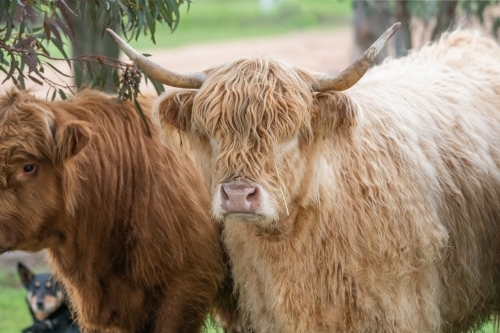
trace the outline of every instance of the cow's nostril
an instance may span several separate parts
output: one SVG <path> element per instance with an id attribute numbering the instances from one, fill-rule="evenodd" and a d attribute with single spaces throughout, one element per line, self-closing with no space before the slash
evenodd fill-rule
<path id="1" fill-rule="evenodd" d="M 227 201 L 228 199 L 229 201 L 229 197 L 224 188 L 224 186 L 221 186 L 221 197 L 222 199 Z"/>
<path id="2" fill-rule="evenodd" d="M 255 200 L 257 198 L 259 193 L 258 192 L 258 188 L 256 187 L 254 188 L 253 188 L 251 192 L 247 194 L 247 200 Z"/>

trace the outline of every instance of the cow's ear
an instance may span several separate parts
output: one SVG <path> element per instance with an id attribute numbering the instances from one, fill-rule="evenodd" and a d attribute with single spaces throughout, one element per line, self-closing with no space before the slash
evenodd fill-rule
<path id="1" fill-rule="evenodd" d="M 88 124 L 82 121 L 70 121 L 57 126 L 54 134 L 55 138 L 55 144 L 54 163 L 58 164 L 71 157 L 76 155 L 90 142 L 91 134 L 91 130 Z"/>
<path id="2" fill-rule="evenodd" d="M 187 138 L 191 129 L 191 119 L 193 102 L 196 92 L 187 90 L 162 95 L 156 100 L 152 108 L 152 116 L 154 123 L 160 128 L 160 136 L 163 143 L 170 148 L 178 152 L 184 152 L 189 149 Z"/>
<path id="3" fill-rule="evenodd" d="M 32 271 L 31 271 L 24 265 L 20 262 L 18 262 L 18 273 L 20 277 L 22 283 L 27 289 L 30 282 L 33 279 L 34 275 Z"/>
<path id="4" fill-rule="evenodd" d="M 193 104 L 193 100 L 195 95 L 195 91 L 183 91 L 162 95 L 156 100 L 153 106 L 153 117 L 158 126 L 162 129 L 168 126 L 172 126 L 182 131 L 188 132 L 191 128 L 190 124 L 191 122 L 191 113 Z"/>
<path id="5" fill-rule="evenodd" d="M 357 126 L 361 117 L 358 105 L 348 96 L 341 92 L 332 92 L 319 93 L 314 96 L 315 113 L 313 116 L 313 127 L 316 133 L 316 134 L 328 137 L 337 135 L 350 136 Z"/>

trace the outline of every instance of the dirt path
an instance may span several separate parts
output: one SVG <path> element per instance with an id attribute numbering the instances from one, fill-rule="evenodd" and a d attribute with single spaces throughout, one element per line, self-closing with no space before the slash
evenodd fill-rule
<path id="1" fill-rule="evenodd" d="M 265 38 L 254 38 L 254 39 L 191 45 L 163 51 L 140 50 L 143 52 L 152 54 L 152 59 L 160 64 L 173 70 L 182 71 L 200 71 L 215 65 L 223 63 L 235 58 L 246 56 L 251 57 L 265 55 L 271 55 L 279 58 L 294 66 L 328 73 L 338 73 L 350 64 L 353 48 L 353 34 L 350 28 L 331 31 L 313 31 L 295 32 L 280 36 Z M 6 267 L 15 268 L 18 261 L 22 261 L 31 267 L 44 267 L 43 253 L 30 254 L 23 252 L 13 252 L 0 255 L 0 269 Z M 33 84 L 33 92 L 41 97 L 45 97 L 47 89 Z M 0 87 L 0 94 L 11 87 L 7 82 Z M 142 88 L 143 92 L 149 92 L 154 93 L 152 86 Z M 56 64 L 61 70 L 66 71 L 64 63 Z M 55 75 L 49 75 L 52 79 L 56 79 Z M 0 75 L 0 82 L 5 78 Z"/>

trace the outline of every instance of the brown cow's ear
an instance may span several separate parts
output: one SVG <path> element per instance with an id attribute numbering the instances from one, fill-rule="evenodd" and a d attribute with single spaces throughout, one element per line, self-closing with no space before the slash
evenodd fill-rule
<path id="1" fill-rule="evenodd" d="M 179 153 L 189 151 L 189 144 L 187 139 L 191 130 L 191 117 L 194 97 L 197 92 L 187 90 L 163 95 L 158 98 L 155 102 L 152 109 L 152 117 L 154 122 L 160 129 L 160 137 L 163 143 L 170 148 Z"/>
<path id="2" fill-rule="evenodd" d="M 348 96 L 341 92 L 336 92 L 330 91 L 328 92 L 316 94 L 314 99 L 315 113 L 313 116 L 313 127 L 316 133 L 323 136 L 328 137 L 336 135 L 341 135 L 350 136 L 358 124 L 360 116 L 360 112 L 356 103 Z"/>
<path id="3" fill-rule="evenodd" d="M 91 135 L 91 131 L 87 123 L 80 121 L 70 121 L 72 122 L 65 123 L 58 127 L 55 132 L 55 144 L 56 142 L 54 161 L 57 164 L 62 162 L 67 159 L 76 155 L 89 143 Z"/>

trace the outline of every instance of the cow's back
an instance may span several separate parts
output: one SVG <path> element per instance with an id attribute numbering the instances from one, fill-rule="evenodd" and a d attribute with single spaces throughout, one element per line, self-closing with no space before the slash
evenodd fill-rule
<path id="1" fill-rule="evenodd" d="M 356 152 L 365 154 L 362 165 L 350 160 L 349 167 L 374 173 L 366 178 L 367 183 L 375 179 L 375 185 L 369 186 L 384 191 L 398 200 L 387 199 L 388 214 L 392 214 L 395 225 L 408 221 L 418 225 L 397 227 L 408 232 L 408 243 L 419 244 L 421 260 L 435 265 L 434 273 L 428 275 L 428 281 L 440 281 L 440 285 L 424 300 L 439 305 L 436 314 L 438 319 L 454 323 L 454 327 L 447 327 L 452 331 L 471 326 L 478 318 L 486 319 L 492 309 L 500 306 L 498 296 L 499 273 L 498 266 L 498 251 L 500 211 L 500 83 L 500 49 L 496 43 L 476 32 L 456 31 L 404 59 L 388 61 L 372 71 L 347 94 L 360 104 L 360 115 L 363 119 L 355 137 Z"/>

